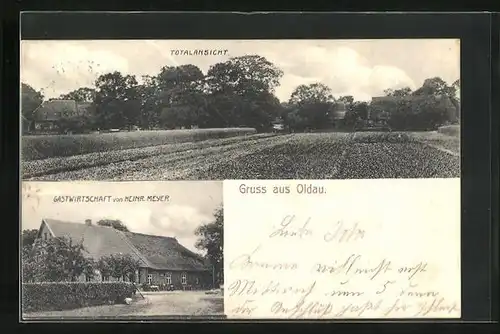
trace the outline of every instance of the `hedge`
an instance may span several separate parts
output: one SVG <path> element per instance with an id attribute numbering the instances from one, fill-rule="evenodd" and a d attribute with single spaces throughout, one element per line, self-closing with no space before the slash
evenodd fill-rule
<path id="1" fill-rule="evenodd" d="M 253 134 L 257 132 L 255 128 L 223 128 L 221 129 L 202 129 L 180 130 L 139 131 L 108 133 L 65 135 L 35 135 L 23 136 L 21 140 L 21 150 L 22 160 L 26 161 L 42 159 L 53 157 L 63 157 L 98 152 L 105 152 L 109 151 L 169 144 L 191 142 Z"/>
<path id="2" fill-rule="evenodd" d="M 134 285 L 128 282 L 43 282 L 39 283 L 22 283 L 22 307 L 24 312 L 51 311 L 56 311 L 109 304 L 125 303 L 125 298 L 132 296 L 135 290 Z"/>

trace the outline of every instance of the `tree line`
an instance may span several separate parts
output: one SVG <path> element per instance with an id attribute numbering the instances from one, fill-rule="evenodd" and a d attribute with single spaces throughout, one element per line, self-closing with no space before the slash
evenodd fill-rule
<path id="1" fill-rule="evenodd" d="M 296 87 L 290 97 L 289 101 L 281 103 L 275 94 L 275 88 L 279 85 L 284 71 L 260 55 L 245 55 L 212 65 L 205 75 L 196 65 L 164 66 L 156 75 L 142 76 L 140 82 L 132 75 L 126 75 L 117 71 L 100 75 L 96 80 L 93 87 L 83 87 L 58 97 L 89 103 L 91 112 L 85 115 L 62 117 L 58 122 L 60 128 L 69 128 L 73 130 L 110 129 L 114 128 L 129 129 L 136 127 L 144 129 L 157 129 L 190 128 L 253 127 L 260 131 L 269 131 L 273 120 L 280 118 L 290 130 L 299 131 L 329 127 L 333 126 L 332 115 L 335 111 L 335 102 L 344 102 L 348 113 L 345 121 L 348 125 L 368 115 L 371 106 L 370 102 L 357 101 L 351 96 L 342 96 L 336 99 L 332 95 L 331 89 L 321 82 Z M 406 88 L 385 93 L 397 96 L 404 94 L 416 94 L 433 96 L 443 92 L 454 99 L 458 81 L 450 86 L 440 78 L 431 78 L 420 88 L 414 92 Z M 28 124 L 33 121 L 33 112 L 44 100 L 43 94 L 24 82 L 21 87 L 22 93 L 22 110 L 23 120 Z M 438 118 L 437 123 L 447 121 Z"/>

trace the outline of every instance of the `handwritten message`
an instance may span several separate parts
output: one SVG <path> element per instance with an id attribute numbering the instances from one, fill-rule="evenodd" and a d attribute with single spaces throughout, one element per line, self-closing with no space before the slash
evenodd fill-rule
<path id="1" fill-rule="evenodd" d="M 391 180 L 286 181 L 224 181 L 224 299 L 226 315 L 231 318 L 318 319 L 347 318 L 459 318 L 461 314 L 460 251 L 460 179 L 395 179 Z"/>

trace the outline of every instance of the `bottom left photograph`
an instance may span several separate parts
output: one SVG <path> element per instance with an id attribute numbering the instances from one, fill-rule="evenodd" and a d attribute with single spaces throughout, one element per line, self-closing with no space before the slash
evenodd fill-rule
<path id="1" fill-rule="evenodd" d="M 22 321 L 39 320 L 76 320 L 121 319 L 128 320 L 184 318 L 224 318 L 223 276 L 223 228 L 222 181 L 175 181 L 171 182 L 22 182 L 20 234 L 21 257 L 20 284 Z"/>

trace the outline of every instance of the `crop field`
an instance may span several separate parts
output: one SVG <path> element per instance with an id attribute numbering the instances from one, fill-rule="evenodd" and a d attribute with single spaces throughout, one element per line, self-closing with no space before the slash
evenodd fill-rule
<path id="1" fill-rule="evenodd" d="M 97 152 L 106 152 L 112 150 L 135 148 L 139 148 L 151 146 L 178 143 L 202 141 L 208 139 L 224 138 L 252 134 L 256 133 L 256 130 L 252 128 L 224 128 L 222 129 L 171 130 L 166 131 L 162 130 L 158 131 L 140 131 L 109 133 L 95 134 L 63 135 L 57 135 L 23 136 L 22 141 L 22 160 L 27 161 L 41 159 L 58 156 L 72 156 L 77 154 L 81 154 Z"/>
<path id="2" fill-rule="evenodd" d="M 61 157 L 55 157 L 26 161 L 22 165 L 23 178 L 29 180 L 201 180 L 240 179 L 340 179 L 363 178 L 436 178 L 460 176 L 459 138 L 435 132 L 417 133 L 384 133 L 380 132 L 340 133 L 269 134 L 254 134 L 238 135 L 226 138 L 207 139 L 202 141 L 189 141 L 150 146 L 110 150 L 106 152 L 97 152 Z"/>

